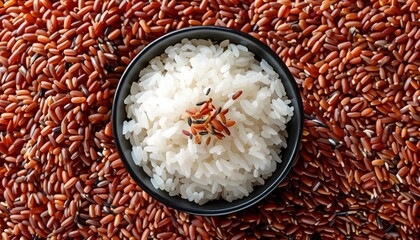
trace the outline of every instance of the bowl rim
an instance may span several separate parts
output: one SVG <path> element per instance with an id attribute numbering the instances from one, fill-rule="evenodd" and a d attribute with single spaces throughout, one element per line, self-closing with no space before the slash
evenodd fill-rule
<path id="1" fill-rule="evenodd" d="M 275 190 L 280 183 L 284 180 L 291 170 L 297 158 L 301 143 L 303 130 L 303 105 L 298 86 L 288 68 L 282 60 L 274 51 L 261 41 L 248 34 L 237 30 L 224 27 L 212 26 L 195 26 L 172 31 L 156 39 L 145 46 L 130 62 L 121 76 L 116 89 L 112 105 L 112 109 L 111 122 L 113 130 L 114 143 L 126 170 L 138 185 L 152 197 L 159 202 L 164 204 L 172 208 L 186 212 L 191 214 L 195 214 L 205 216 L 218 216 L 228 214 L 249 208 L 262 200 Z M 277 178 L 272 184 L 267 186 L 267 182 L 263 185 L 264 189 L 260 194 L 253 198 L 243 201 L 242 204 L 235 205 L 235 200 L 231 202 L 226 201 L 229 205 L 229 207 L 214 210 L 200 209 L 202 205 L 196 204 L 198 208 L 193 210 L 186 207 L 177 205 L 176 203 L 160 196 L 156 191 L 162 191 L 158 189 L 151 189 L 143 183 L 142 179 L 138 176 L 128 163 L 131 160 L 125 158 L 124 150 L 119 141 L 126 141 L 122 133 L 122 126 L 120 132 L 122 140 L 117 130 L 118 129 L 116 116 L 121 110 L 117 104 L 119 98 L 123 97 L 121 89 L 125 82 L 130 82 L 128 74 L 139 61 L 145 53 L 169 37 L 188 32 L 196 31 L 197 30 L 203 30 L 221 33 L 226 33 L 235 34 L 255 44 L 273 58 L 284 72 L 290 83 L 293 90 L 297 95 L 296 99 L 298 107 L 294 109 L 294 115 L 300 120 L 296 130 L 297 138 L 294 145 L 295 148 L 287 162 L 281 164 L 285 164 L 284 171 L 278 176 L 269 176 Z M 189 201 L 186 198 L 181 200 Z"/>

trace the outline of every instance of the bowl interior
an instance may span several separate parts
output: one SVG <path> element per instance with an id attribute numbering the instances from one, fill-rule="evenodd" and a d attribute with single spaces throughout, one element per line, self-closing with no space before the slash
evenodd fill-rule
<path id="1" fill-rule="evenodd" d="M 256 39 L 248 35 L 241 32 L 225 28 L 215 27 L 193 27 L 176 31 L 166 35 L 158 39 L 144 48 L 143 51 L 136 56 L 127 68 L 122 77 L 118 86 L 113 105 L 113 114 L 112 118 L 113 130 L 116 144 L 122 160 L 133 179 L 147 192 L 153 197 L 159 201 L 173 208 L 190 213 L 202 215 L 217 215 L 226 214 L 238 211 L 248 207 L 256 203 L 267 195 L 276 188 L 279 183 L 284 179 L 291 168 L 296 157 L 298 151 L 303 128 L 303 108 L 300 94 L 294 79 L 285 65 L 272 50 Z M 282 149 L 282 163 L 277 165 L 276 169 L 272 176 L 266 180 L 266 183 L 262 186 L 255 187 L 254 191 L 247 197 L 231 202 L 223 200 L 211 201 L 203 205 L 199 205 L 179 197 L 171 197 L 167 192 L 155 189 L 151 183 L 150 178 L 139 166 L 135 165 L 131 157 L 131 145 L 129 141 L 125 139 L 122 133 L 123 122 L 127 115 L 123 101 L 128 96 L 132 82 L 138 81 L 140 70 L 147 66 L 152 58 L 162 54 L 166 48 L 179 42 L 185 38 L 194 39 L 192 38 L 210 39 L 215 42 L 219 42 L 228 39 L 233 43 L 243 45 L 253 52 L 258 60 L 265 59 L 279 75 L 295 110 L 291 121 L 287 124 L 288 134 L 287 142 L 288 146 L 286 149 Z"/>

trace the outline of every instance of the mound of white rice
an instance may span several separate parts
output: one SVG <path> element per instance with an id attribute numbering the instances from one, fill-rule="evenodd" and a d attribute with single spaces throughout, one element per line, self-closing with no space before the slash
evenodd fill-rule
<path id="1" fill-rule="evenodd" d="M 123 133 L 132 145 L 132 159 L 151 177 L 151 181 L 155 188 L 169 192 L 170 196 L 179 195 L 185 199 L 201 204 L 220 198 L 230 201 L 248 196 L 254 186 L 263 184 L 276 168 L 276 164 L 281 162 L 280 151 L 282 147 L 286 147 L 286 124 L 292 117 L 293 111 L 283 85 L 278 75 L 265 60 L 258 62 L 245 46 L 232 44 L 226 40 L 217 45 L 208 40 L 185 39 L 180 43 L 167 48 L 164 54 L 151 60 L 149 65 L 140 72 L 140 79 L 132 85 L 130 94 L 125 100 L 129 120 L 124 122 Z M 196 103 L 208 99 L 211 96 L 214 105 L 230 109 L 226 116 L 237 123 L 229 128 L 231 135 L 220 140 L 214 138 L 209 145 L 196 143 L 181 132 L 189 129 L 188 122 L 180 118 L 188 108 L 194 108 Z M 237 100 L 232 100 L 232 95 L 239 91 L 244 91 Z M 211 88 L 209 96 L 204 95 Z"/>

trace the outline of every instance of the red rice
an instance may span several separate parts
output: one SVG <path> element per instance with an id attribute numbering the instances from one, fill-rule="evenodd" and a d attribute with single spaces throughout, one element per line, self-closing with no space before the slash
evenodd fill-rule
<path id="1" fill-rule="evenodd" d="M 318 235 L 322 238 L 387 239 L 418 235 L 419 224 L 420 180 L 418 171 L 419 133 L 419 56 L 418 52 L 420 32 L 415 20 L 420 18 L 416 1 L 379 1 L 370 3 L 362 1 L 299 1 L 281 0 L 276 2 L 204 0 L 200 2 L 179 2 L 172 0 L 157 2 L 106 1 L 52 2 L 47 0 L 11 1 L 0 5 L 0 18 L 3 28 L 0 32 L 0 152 L 1 159 L 0 220 L 3 240 L 24 236 L 28 238 L 107 237 L 145 239 L 149 237 L 174 239 L 179 238 L 307 238 Z M 109 122 L 113 95 L 120 76 L 131 59 L 146 45 L 158 37 L 173 30 L 196 25 L 210 25 L 225 26 L 243 31 L 259 39 L 273 49 L 289 67 L 300 88 L 307 116 L 302 147 L 298 161 L 287 178 L 276 191 L 255 207 L 223 217 L 204 217 L 187 215 L 155 202 L 130 179 L 114 146 Z"/>

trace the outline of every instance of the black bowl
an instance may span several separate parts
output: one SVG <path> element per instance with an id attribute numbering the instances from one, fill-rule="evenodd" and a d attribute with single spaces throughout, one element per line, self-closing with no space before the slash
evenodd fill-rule
<path id="1" fill-rule="evenodd" d="M 303 129 L 303 106 L 299 91 L 294 79 L 288 69 L 278 56 L 268 47 L 258 40 L 247 34 L 235 30 L 218 27 L 191 27 L 172 32 L 156 40 L 145 47 L 131 62 L 123 74 L 116 91 L 113 104 L 112 123 L 115 142 L 121 158 L 131 176 L 144 191 L 160 202 L 179 210 L 194 214 L 211 216 L 227 214 L 247 208 L 255 204 L 261 200 L 274 190 L 290 171 L 298 153 Z M 279 75 L 282 81 L 289 98 L 292 102 L 294 109 L 294 114 L 291 120 L 287 125 L 288 136 L 287 143 L 288 147 L 282 150 L 282 163 L 277 165 L 276 169 L 270 177 L 266 181 L 264 185 L 255 187 L 253 192 L 248 196 L 232 202 L 228 202 L 223 199 L 209 202 L 203 205 L 199 205 L 193 202 L 177 197 L 170 196 L 167 192 L 155 189 L 151 183 L 150 178 L 143 170 L 142 168 L 134 164 L 130 152 L 132 147 L 129 141 L 125 139 L 122 133 L 123 122 L 127 117 L 124 100 L 129 94 L 131 85 L 134 81 L 138 81 L 139 72 L 148 65 L 151 59 L 162 54 L 166 48 L 179 42 L 184 38 L 193 39 L 211 39 L 212 41 L 219 42 L 228 39 L 233 43 L 243 45 L 253 52 L 258 60 L 265 59 Z"/>

